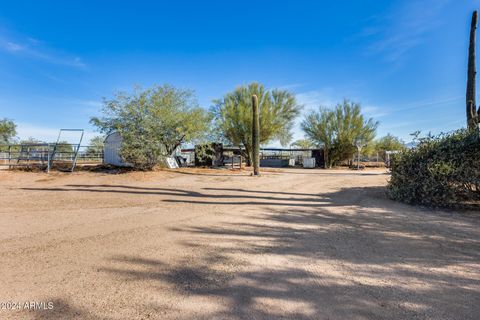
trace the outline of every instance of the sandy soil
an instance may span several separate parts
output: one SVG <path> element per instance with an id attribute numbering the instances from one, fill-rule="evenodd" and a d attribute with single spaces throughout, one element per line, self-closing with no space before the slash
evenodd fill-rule
<path id="1" fill-rule="evenodd" d="M 0 172 L 0 304 L 0 319 L 478 319 L 480 314 L 480 213 L 437 211 L 404 205 L 385 199 L 384 186 L 388 177 L 383 171 L 336 171 L 291 169 L 266 172 L 259 178 L 250 177 L 246 172 L 234 174 L 217 170 L 189 170 L 118 174 L 88 173 L 58 174 Z M 13 306 L 5 302 L 20 303 L 19 310 L 4 310 Z M 27 310 L 24 302 L 38 302 Z"/>

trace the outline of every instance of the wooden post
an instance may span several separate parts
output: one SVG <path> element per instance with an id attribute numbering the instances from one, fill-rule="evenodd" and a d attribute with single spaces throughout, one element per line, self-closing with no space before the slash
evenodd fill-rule
<path id="1" fill-rule="evenodd" d="M 27 168 L 30 168 L 30 147 L 27 147 Z"/>
<path id="2" fill-rule="evenodd" d="M 8 158 L 8 165 L 9 163 L 8 169 L 11 170 L 11 164 L 10 166 L 11 162 L 11 157 L 12 159 L 11 152 L 11 145 L 9 145 L 8 150 L 9 155 Z"/>
<path id="3" fill-rule="evenodd" d="M 50 165 L 51 167 L 50 162 L 50 144 L 47 144 L 47 173 L 51 172 L 50 171 Z"/>
<path id="4" fill-rule="evenodd" d="M 253 158 L 253 175 L 258 176 L 260 175 L 259 164 L 259 153 L 260 149 L 259 136 L 259 119 L 258 100 L 257 96 L 253 94 L 252 99 L 253 122 L 252 129 L 252 140 L 253 150 L 252 154 Z"/>

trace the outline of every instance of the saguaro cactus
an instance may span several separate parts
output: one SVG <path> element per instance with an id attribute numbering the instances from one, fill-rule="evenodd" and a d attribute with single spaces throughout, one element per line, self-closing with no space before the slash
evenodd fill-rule
<path id="1" fill-rule="evenodd" d="M 478 17 L 478 12 L 475 10 L 473 13 L 472 17 L 470 33 L 469 53 L 468 60 L 468 76 L 467 80 L 466 101 L 467 125 L 469 129 L 476 129 L 478 126 L 478 113 L 480 113 L 480 108 L 477 112 L 476 105 L 476 48 L 475 50 L 476 42 L 476 32 Z"/>
<path id="2" fill-rule="evenodd" d="M 259 116 L 258 103 L 258 99 L 256 95 L 252 95 L 252 108 L 253 114 L 252 135 L 252 139 L 253 149 L 252 153 L 253 159 L 253 174 L 256 176 L 260 175 L 259 164 L 260 141 L 259 132 Z"/>

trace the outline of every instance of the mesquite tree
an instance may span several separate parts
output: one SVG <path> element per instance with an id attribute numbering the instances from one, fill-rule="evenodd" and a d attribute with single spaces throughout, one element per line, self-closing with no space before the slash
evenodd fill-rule
<path id="1" fill-rule="evenodd" d="M 335 164 L 345 160 L 351 159 L 356 151 L 354 143 L 356 139 L 361 139 L 365 144 L 369 144 L 373 141 L 379 123 L 371 118 L 366 119 L 361 112 L 360 104 L 352 102 L 344 99 L 343 103 L 338 103 L 334 109 L 328 109 L 324 107 L 319 107 L 318 111 L 311 111 L 305 118 L 301 124 L 301 127 L 308 139 L 312 141 L 317 145 L 321 145 L 324 150 L 325 167 L 328 168 Z"/>
<path id="2" fill-rule="evenodd" d="M 260 142 L 259 135 L 260 131 L 259 126 L 258 99 L 256 95 L 252 95 L 252 108 L 253 114 L 252 119 L 253 117 L 252 130 L 253 152 L 253 163 L 254 175 L 257 176 L 260 174 L 259 171 L 259 156 Z"/>
<path id="3" fill-rule="evenodd" d="M 478 115 L 480 112 L 480 107 L 477 112 L 476 105 L 476 52 L 475 48 L 476 42 L 476 30 L 477 26 L 478 14 L 476 10 L 473 13 L 472 17 L 470 33 L 469 53 L 468 60 L 468 76 L 467 80 L 466 103 L 467 123 L 468 129 L 476 129 L 479 122 Z"/>

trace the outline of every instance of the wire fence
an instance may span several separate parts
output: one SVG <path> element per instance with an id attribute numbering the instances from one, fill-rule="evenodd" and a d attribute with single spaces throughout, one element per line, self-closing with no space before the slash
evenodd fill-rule
<path id="1" fill-rule="evenodd" d="M 73 163 L 79 165 L 93 165 L 103 163 L 103 147 L 97 146 L 79 146 L 75 144 L 63 143 L 34 143 L 32 144 L 20 144 L 0 145 L 0 167 L 3 169 L 18 167 L 30 167 L 49 168 L 54 164 L 66 164 Z"/>

